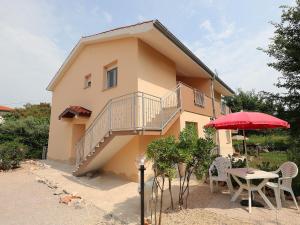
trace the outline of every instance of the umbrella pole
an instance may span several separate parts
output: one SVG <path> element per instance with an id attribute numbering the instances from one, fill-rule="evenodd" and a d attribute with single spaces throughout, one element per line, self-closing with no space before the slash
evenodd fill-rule
<path id="1" fill-rule="evenodd" d="M 243 130 L 244 141 L 243 142 L 245 155 L 246 159 L 246 163 L 247 171 L 249 170 L 248 159 L 247 154 L 246 141 L 245 130 Z"/>

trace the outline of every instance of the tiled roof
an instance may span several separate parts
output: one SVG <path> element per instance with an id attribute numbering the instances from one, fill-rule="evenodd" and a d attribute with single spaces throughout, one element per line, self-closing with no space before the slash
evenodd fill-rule
<path id="1" fill-rule="evenodd" d="M 9 112 L 14 110 L 15 109 L 5 106 L 1 106 L 0 104 L 0 111 Z"/>
<path id="2" fill-rule="evenodd" d="M 71 106 L 67 108 L 59 115 L 59 119 L 64 118 L 73 118 L 74 116 L 89 117 L 90 117 L 90 116 L 92 112 L 92 111 L 89 110 L 83 107 L 79 106 Z"/>

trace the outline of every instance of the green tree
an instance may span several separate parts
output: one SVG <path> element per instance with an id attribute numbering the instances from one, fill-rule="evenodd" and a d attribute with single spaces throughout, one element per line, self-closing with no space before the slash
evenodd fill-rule
<path id="1" fill-rule="evenodd" d="M 15 120 L 28 117 L 43 118 L 50 119 L 51 107 L 49 103 L 45 103 L 33 104 L 27 103 L 29 104 L 25 104 L 23 107 L 19 108 L 14 108 L 16 109 L 12 112 L 5 115 L 5 119 L 10 120 Z"/>
<path id="2" fill-rule="evenodd" d="M 299 110 L 300 112 L 300 0 L 295 1 L 295 6 L 281 6 L 282 10 L 281 20 L 279 23 L 271 22 L 275 29 L 274 35 L 267 49 L 263 50 L 267 54 L 275 60 L 267 64 L 281 73 L 281 76 L 276 84 L 277 87 L 285 89 L 285 93 L 276 96 L 285 104 L 288 119 L 292 126 L 292 134 L 296 134 L 299 135 L 300 119 Z"/>
<path id="3" fill-rule="evenodd" d="M 19 167 L 21 161 L 24 157 L 24 153 L 26 152 L 26 146 L 24 146 L 16 142 L 6 142 L 2 144 L 0 144 L 0 170 L 6 170 L 13 169 Z"/>
<path id="4" fill-rule="evenodd" d="M 46 118 L 37 118 L 30 116 L 29 117 L 17 119 L 18 120 L 7 120 L 4 124 L 0 125 L 0 143 L 11 142 L 16 142 L 26 146 L 27 147 L 26 158 L 41 158 L 43 146 L 47 146 L 48 140 L 49 124 L 49 120 Z"/>
<path id="5" fill-rule="evenodd" d="M 242 110 L 245 111 L 255 111 L 262 112 L 273 115 L 277 115 L 277 114 L 282 112 L 283 108 L 281 104 L 281 102 L 277 101 L 277 98 L 270 94 L 265 92 L 260 92 L 258 93 L 253 90 L 251 91 L 243 91 L 242 89 L 238 89 L 236 94 L 234 96 L 230 96 L 224 97 L 224 99 L 227 105 L 231 108 L 232 112 L 238 112 Z"/>
<path id="6" fill-rule="evenodd" d="M 2 124 L 0 124 L 0 143 L 13 142 L 22 145 L 26 146 L 26 158 L 41 158 L 43 146 L 47 146 L 48 142 L 49 125 L 50 117 L 50 113 L 51 109 L 50 104 L 46 103 L 41 103 L 36 105 L 28 104 L 24 105 L 24 107 L 15 109 L 15 111 L 6 115 L 5 116 L 5 122 Z"/>
<path id="7" fill-rule="evenodd" d="M 148 145 L 146 154 L 147 158 L 153 162 L 154 178 L 153 185 L 160 189 L 160 204 L 159 208 L 160 210 L 159 215 L 159 219 L 158 224 L 160 225 L 161 223 L 162 208 L 163 202 L 163 197 L 165 185 L 165 179 L 167 178 L 169 182 L 169 191 L 171 199 L 171 204 L 172 210 L 174 207 L 172 191 L 172 183 L 171 185 L 172 180 L 175 176 L 176 172 L 175 165 L 175 161 L 177 157 L 176 154 L 176 141 L 174 136 L 170 136 L 166 137 L 160 138 L 153 141 Z M 157 205 L 157 196 L 155 192 L 155 208 L 154 212 L 155 220 L 155 224 L 157 224 L 157 217 L 156 213 Z M 151 218 L 152 216 L 152 208 L 151 210 Z M 152 187 L 153 191 L 156 189 Z"/>
<path id="8" fill-rule="evenodd" d="M 212 158 L 211 151 L 215 146 L 213 139 L 214 135 L 214 130 L 210 128 L 211 129 L 205 129 L 205 138 L 198 138 L 198 134 L 195 126 L 191 125 L 183 129 L 180 133 L 179 137 L 179 141 L 176 148 L 177 152 L 176 155 L 178 156 L 177 161 L 177 166 L 184 162 L 185 166 L 185 170 L 184 175 L 181 171 L 180 166 L 178 166 L 180 176 L 179 205 L 182 209 L 184 202 L 184 198 L 185 196 L 186 208 L 189 194 L 189 185 L 190 179 L 192 174 L 196 174 L 197 178 L 201 179 L 207 172 Z"/>

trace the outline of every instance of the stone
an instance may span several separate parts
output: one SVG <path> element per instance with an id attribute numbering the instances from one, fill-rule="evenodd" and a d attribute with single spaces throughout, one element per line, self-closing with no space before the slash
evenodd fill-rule
<path id="1" fill-rule="evenodd" d="M 48 181 L 44 178 L 37 177 L 36 180 L 37 182 L 46 184 L 47 182 Z"/>
<path id="2" fill-rule="evenodd" d="M 55 192 L 52 194 L 56 195 L 60 195 L 65 193 L 64 192 L 62 189 L 58 188 L 57 188 Z"/>
<path id="3" fill-rule="evenodd" d="M 76 209 L 82 209 L 85 205 L 83 199 L 72 199 L 69 203 L 68 205 L 74 207 Z"/>
<path id="4" fill-rule="evenodd" d="M 57 184 L 53 182 L 50 182 L 50 180 L 47 184 L 48 187 L 52 189 L 54 189 L 58 188 Z"/>
<path id="5" fill-rule="evenodd" d="M 68 204 L 69 204 L 70 201 L 71 203 L 72 197 L 71 195 L 66 195 L 61 197 L 60 196 L 60 200 L 59 203 Z"/>

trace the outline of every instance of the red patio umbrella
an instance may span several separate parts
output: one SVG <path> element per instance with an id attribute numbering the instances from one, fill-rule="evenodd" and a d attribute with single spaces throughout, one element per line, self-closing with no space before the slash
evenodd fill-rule
<path id="1" fill-rule="evenodd" d="M 290 128 L 290 127 L 289 123 L 285 121 L 264 113 L 256 112 L 236 112 L 238 113 L 233 113 L 225 115 L 222 116 L 215 120 L 211 121 L 206 125 L 204 126 L 209 127 L 213 127 L 217 129 L 233 129 L 250 130 L 261 129 L 284 128 Z"/>
<path id="2" fill-rule="evenodd" d="M 235 112 L 237 113 L 233 113 L 225 115 L 224 115 L 215 120 L 209 122 L 205 127 L 213 127 L 217 129 L 229 129 L 234 130 L 238 129 L 243 130 L 244 140 L 244 144 L 245 142 L 245 130 L 267 129 L 282 128 L 290 128 L 290 124 L 287 122 L 270 115 L 264 113 L 256 112 Z M 248 167 L 247 156 L 246 146 L 245 149 L 246 159 L 247 165 L 247 169 Z"/>
<path id="3" fill-rule="evenodd" d="M 245 130 L 267 129 L 282 128 L 290 128 L 290 124 L 287 122 L 270 115 L 258 112 L 236 112 L 238 113 L 233 113 L 222 116 L 215 120 L 211 121 L 204 127 L 213 127 L 217 129 L 235 129 L 233 130 L 239 129 L 243 130 L 244 141 L 244 145 L 246 158 L 247 168 L 249 168 L 248 164 L 247 155 L 245 135 Z M 262 205 L 254 202 L 252 198 L 252 204 L 258 207 L 262 207 Z M 248 205 L 248 200 L 244 201 L 240 201 L 242 205 Z M 252 172 L 248 170 L 248 173 L 252 173 Z"/>

